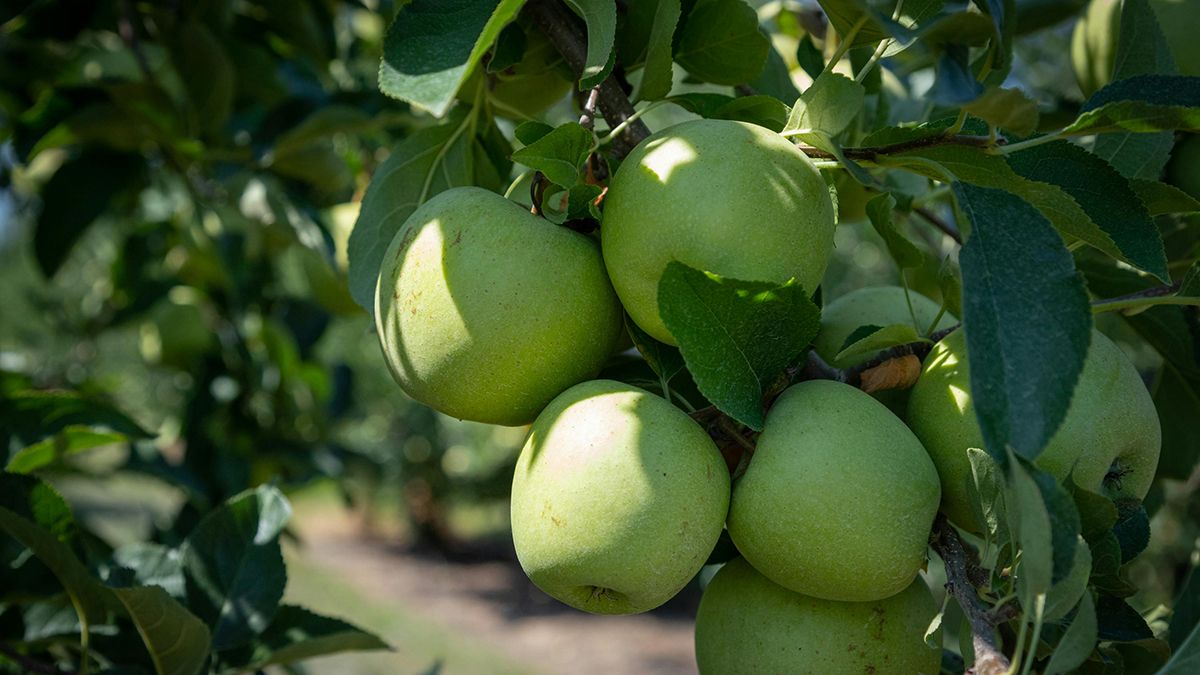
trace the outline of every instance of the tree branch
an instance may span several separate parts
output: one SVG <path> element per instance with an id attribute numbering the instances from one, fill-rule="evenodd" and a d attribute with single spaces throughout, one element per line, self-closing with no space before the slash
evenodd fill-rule
<path id="1" fill-rule="evenodd" d="M 975 659 L 972 672 L 976 675 L 1001 675 L 1008 672 L 1011 665 L 1009 659 L 1003 652 L 994 631 L 1002 617 L 995 614 L 980 599 L 972 578 L 978 579 L 982 571 L 968 554 L 968 550 L 956 532 L 943 515 L 938 514 L 930 540 L 931 545 L 945 563 L 947 580 L 946 589 L 955 599 L 962 609 L 971 628 Z"/>
<path id="2" fill-rule="evenodd" d="M 528 0 L 522 11 L 532 20 L 567 62 L 577 75 L 583 72 L 586 62 L 586 36 L 575 15 L 557 0 Z M 616 78 L 611 75 L 596 87 L 599 109 L 611 129 L 621 124 L 636 111 Z M 639 120 L 628 125 L 620 136 L 614 139 L 614 152 L 623 156 L 651 133 L 644 123 Z"/>
<path id="3" fill-rule="evenodd" d="M 962 145 L 981 148 L 989 148 L 1004 144 L 1002 139 L 993 139 L 988 136 L 981 136 L 958 134 L 938 134 L 893 144 L 878 146 L 850 147 L 842 148 L 842 153 L 847 159 L 871 161 L 881 156 L 891 155 L 922 148 L 946 145 Z M 799 148 L 810 157 L 825 159 L 838 159 L 831 153 L 802 143 Z"/>
<path id="4" fill-rule="evenodd" d="M 1200 306 L 1200 297 L 1176 296 L 1181 286 L 1181 282 L 1176 282 L 1169 285 L 1159 286 L 1128 294 L 1111 298 L 1092 300 L 1091 305 L 1093 313 L 1097 313 L 1164 304 L 1189 305 L 1195 305 Z"/>
<path id="5" fill-rule="evenodd" d="M 963 245 L 963 239 L 961 234 L 958 229 L 927 208 L 918 206 L 913 209 L 914 214 L 915 213 L 953 239 L 959 245 Z"/>

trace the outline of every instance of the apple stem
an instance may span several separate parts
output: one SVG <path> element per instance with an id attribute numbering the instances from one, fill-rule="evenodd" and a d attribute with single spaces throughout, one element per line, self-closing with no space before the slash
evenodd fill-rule
<path id="1" fill-rule="evenodd" d="M 977 675 L 1000 675 L 1009 671 L 1011 664 L 1009 658 L 1003 653 L 995 632 L 997 625 L 1002 622 L 1005 613 L 991 611 L 981 600 L 972 579 L 988 576 L 968 555 L 966 547 L 953 527 L 942 514 L 938 514 L 929 543 L 946 565 L 946 588 L 962 608 L 970 626 L 975 657 L 973 671 Z"/>

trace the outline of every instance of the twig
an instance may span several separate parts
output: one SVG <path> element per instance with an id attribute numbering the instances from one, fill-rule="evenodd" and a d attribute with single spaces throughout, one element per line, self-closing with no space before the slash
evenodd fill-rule
<path id="1" fill-rule="evenodd" d="M 0 642 L 0 653 L 17 664 L 28 672 L 35 673 L 40 673 L 50 675 L 64 675 L 74 672 L 61 670 L 53 665 L 42 662 L 24 655 L 8 644 L 4 642 Z"/>
<path id="2" fill-rule="evenodd" d="M 599 86 L 591 88 L 582 107 L 582 111 L 578 123 L 586 129 L 592 130 L 594 126 L 594 120 L 599 97 Z"/>
<path id="3" fill-rule="evenodd" d="M 1194 305 L 1200 305 L 1200 297 L 1175 296 L 1181 285 L 1180 281 L 1168 285 L 1155 287 L 1117 297 L 1093 300 L 1091 303 L 1092 311 L 1096 313 L 1163 304 Z"/>
<path id="4" fill-rule="evenodd" d="M 575 72 L 581 75 L 586 63 L 586 37 L 575 15 L 557 0 L 529 0 L 522 11 L 532 20 Z M 628 97 L 615 77 L 610 76 L 596 87 L 599 110 L 612 129 L 634 114 L 634 108 Z M 639 142 L 650 134 L 649 129 L 640 120 L 625 127 L 622 135 L 614 141 L 614 153 L 624 156 Z"/>
<path id="5" fill-rule="evenodd" d="M 753 453 L 755 449 L 754 445 L 751 441 L 744 437 L 731 418 L 721 414 L 717 420 L 718 427 L 727 435 L 740 446 L 748 452 Z"/>
<path id="6" fill-rule="evenodd" d="M 963 239 L 961 234 L 958 229 L 927 208 L 922 206 L 913 208 L 913 212 L 919 215 L 925 220 L 936 227 L 960 245 L 963 245 Z"/>
<path id="7" fill-rule="evenodd" d="M 995 629 L 1003 614 L 992 611 L 979 597 L 978 592 L 971 579 L 980 576 L 971 569 L 974 564 L 969 560 L 967 550 L 957 533 L 943 515 L 939 514 L 936 519 L 930 541 L 931 545 L 945 563 L 947 581 L 946 588 L 962 608 L 971 628 L 975 659 L 972 672 L 976 675 L 1001 675 L 1007 672 L 1011 666 L 1009 659 L 1003 652 L 995 634 Z"/>
<path id="8" fill-rule="evenodd" d="M 848 147 L 842 149 L 842 153 L 847 159 L 871 161 L 881 156 L 891 155 L 917 149 L 945 145 L 962 145 L 971 147 L 988 148 L 1003 144 L 1003 139 L 993 139 L 988 136 L 983 136 L 956 134 L 939 134 L 883 146 Z M 809 157 L 824 159 L 837 159 L 832 153 L 804 144 L 797 146 Z"/>

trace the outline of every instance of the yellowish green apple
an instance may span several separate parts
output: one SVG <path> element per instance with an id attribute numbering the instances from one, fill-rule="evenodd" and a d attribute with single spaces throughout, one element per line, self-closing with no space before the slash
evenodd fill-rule
<path id="1" fill-rule="evenodd" d="M 955 324 L 957 319 L 948 313 L 943 314 L 935 327 L 933 323 L 941 310 L 940 304 L 919 293 L 910 290 L 906 293 L 904 288 L 897 286 L 875 286 L 858 289 L 834 299 L 821 310 L 821 329 L 813 343 L 813 348 L 825 361 L 838 368 L 848 368 L 872 358 L 870 354 L 854 356 L 839 360 L 835 358 L 842 349 L 846 340 L 860 326 L 870 325 L 882 327 L 898 324 L 912 325 L 917 333 L 923 335 L 932 325 L 934 330 Z"/>
<path id="2" fill-rule="evenodd" d="M 1143 499 L 1153 481 L 1161 446 L 1161 428 L 1153 402 L 1137 370 L 1117 345 L 1097 331 L 1093 331 L 1089 350 L 1064 421 L 1034 464 L 1062 482 L 1069 475 L 1081 487 L 1118 501 Z M 920 378 L 910 393 L 908 423 L 930 453 L 942 481 L 942 511 L 958 526 L 977 532 L 981 529 L 969 500 L 968 481 L 972 481 L 967 449 L 984 447 L 973 404 L 964 331 L 959 329 L 938 343 L 928 357 Z"/>
<path id="3" fill-rule="evenodd" d="M 385 255 L 376 294 L 376 323 L 385 359 L 395 379 L 412 398 L 446 414 L 463 419 L 513 426 L 530 423 L 550 400 L 570 386 L 594 376 L 615 347 L 622 328 L 621 308 L 607 278 L 595 240 L 540 218 L 499 195 L 480 188 L 464 187 L 443 191 L 416 210 L 397 233 Z"/>
<path id="4" fill-rule="evenodd" d="M 940 499 L 939 477 L 926 451 L 904 423 L 879 402 L 858 389 L 840 382 L 804 381 L 786 390 L 771 407 L 750 464 L 734 487 L 727 530 L 741 553 L 764 576 L 795 592 L 829 600 L 868 601 L 894 596 L 910 584 L 925 562 L 927 542 Z"/>
<path id="5" fill-rule="evenodd" d="M 675 259 L 696 269 L 738 279 L 783 283 L 796 278 L 809 293 L 814 292 L 825 270 L 833 246 L 834 214 L 827 186 L 807 157 L 783 137 L 762 127 L 741 122 L 721 120 L 694 120 L 667 128 L 643 141 L 623 162 L 609 186 L 601 229 L 604 258 L 615 289 L 629 314 L 642 329 L 660 341 L 676 344 L 658 312 L 658 284 L 668 263 Z"/>
<path id="6" fill-rule="evenodd" d="M 555 398 L 536 420 L 518 460 L 512 485 L 511 522 L 515 551 L 525 572 L 538 587 L 571 607 L 599 614 L 628 614 L 651 610 L 677 594 L 700 570 L 722 531 L 729 503 L 729 475 L 723 459 L 704 429 L 666 400 L 638 388 L 614 381 L 596 380 L 576 385 Z"/>
<path id="7" fill-rule="evenodd" d="M 701 675 L 726 675 L 732 673 L 819 673 L 823 675 L 903 674 L 908 675 L 938 675 L 942 649 L 928 646 L 923 636 L 938 609 L 925 582 L 919 577 L 895 596 L 868 602 L 843 602 L 820 599 L 787 590 L 766 578 L 740 557 L 722 567 L 706 588 L 696 618 L 695 645 L 697 662 Z M 935 635 L 935 644 L 940 645 L 940 632 Z"/>

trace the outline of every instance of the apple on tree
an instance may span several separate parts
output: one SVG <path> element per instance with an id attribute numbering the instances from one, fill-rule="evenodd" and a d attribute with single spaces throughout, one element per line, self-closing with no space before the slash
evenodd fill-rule
<path id="1" fill-rule="evenodd" d="M 609 282 L 595 240 L 533 215 L 498 194 L 480 188 L 462 187 L 440 193 L 416 210 L 397 233 L 387 251 L 376 291 L 376 322 L 387 365 L 403 390 L 416 400 L 446 414 L 463 419 L 513 426 L 531 422 L 551 399 L 569 387 L 595 375 L 612 352 L 623 329 L 621 308 Z"/>
<path id="2" fill-rule="evenodd" d="M 695 652 L 700 673 L 718 675 L 733 673 L 820 673 L 824 675 L 861 675 L 865 673 L 917 675 L 935 675 L 941 671 L 940 629 L 931 648 L 923 637 L 938 609 L 925 582 L 918 577 L 892 597 L 865 602 L 837 602 L 796 593 L 772 582 L 740 557 L 723 566 L 712 579 L 702 596 L 695 627 Z"/>
<path id="3" fill-rule="evenodd" d="M 815 290 L 825 270 L 833 246 L 834 214 L 826 185 L 811 161 L 790 142 L 768 129 L 743 122 L 704 119 L 677 124 L 647 138 L 625 159 L 610 183 L 601 230 L 604 259 L 615 289 L 631 318 L 652 337 L 669 344 L 677 344 L 658 313 L 658 284 L 668 264 L 675 259 L 696 269 L 736 279 L 784 283 L 794 278 L 810 293 Z"/>
<path id="4" fill-rule="evenodd" d="M 535 421 L 517 463 L 512 486 L 511 521 L 514 544 L 520 563 L 531 580 L 548 594 L 573 607 L 599 614 L 627 614 L 651 610 L 677 594 L 700 570 L 722 531 L 729 503 L 729 476 L 725 463 L 709 435 L 686 414 L 661 397 L 629 385 L 609 380 L 595 380 L 576 385 L 555 398 Z"/>
<path id="5" fill-rule="evenodd" d="M 741 554 L 763 575 L 788 589 L 818 598 L 846 601 L 871 601 L 893 596 L 909 585 L 925 562 L 927 542 L 940 499 L 938 474 L 925 450 L 905 424 L 871 396 L 849 385 L 825 380 L 809 380 L 792 386 L 774 402 L 747 469 L 734 486 L 728 525 L 730 535 Z"/>
<path id="6" fill-rule="evenodd" d="M 1063 482 L 1068 476 L 1080 487 L 1106 496 L 1116 502 L 1143 500 L 1153 481 L 1161 446 L 1161 427 L 1154 404 L 1138 372 L 1118 346 L 1100 332 L 1093 330 L 1088 354 L 1064 420 L 1034 464 Z M 964 332 L 960 328 L 937 344 L 926 360 L 922 374 L 910 394 L 908 423 L 929 452 L 942 480 L 942 510 L 954 524 L 977 533 L 981 528 L 972 508 L 967 483 L 972 479 L 967 449 L 985 447 L 973 406 Z"/>

